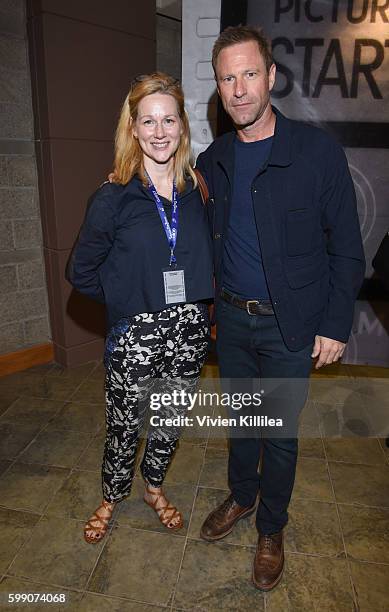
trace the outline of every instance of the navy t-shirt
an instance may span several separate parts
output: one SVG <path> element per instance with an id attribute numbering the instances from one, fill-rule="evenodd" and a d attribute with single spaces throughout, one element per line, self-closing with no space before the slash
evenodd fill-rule
<path id="1" fill-rule="evenodd" d="M 264 272 L 254 213 L 251 189 L 253 180 L 268 159 L 272 145 L 273 137 L 262 140 L 248 143 L 241 142 L 237 137 L 235 141 L 235 162 L 233 188 L 228 229 L 224 247 L 223 268 L 223 285 L 228 291 L 245 299 L 270 299 Z"/>

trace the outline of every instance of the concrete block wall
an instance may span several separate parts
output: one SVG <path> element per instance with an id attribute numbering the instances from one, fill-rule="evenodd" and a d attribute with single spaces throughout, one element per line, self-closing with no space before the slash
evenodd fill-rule
<path id="1" fill-rule="evenodd" d="M 42 249 L 42 235 L 34 144 L 33 121 L 27 39 L 26 34 L 26 13 L 25 0 L 0 0 L 0 355 L 50 341 L 47 294 Z"/>
<path id="2" fill-rule="evenodd" d="M 212 49 L 214 43 L 220 32 L 221 0 L 198 0 L 194 3 L 190 0 L 182 0 L 182 62 L 183 84 L 185 95 L 186 107 L 189 114 L 192 140 L 192 147 L 194 151 L 195 157 L 206 148 L 212 142 L 216 135 L 217 119 L 217 94 L 211 61 Z"/>

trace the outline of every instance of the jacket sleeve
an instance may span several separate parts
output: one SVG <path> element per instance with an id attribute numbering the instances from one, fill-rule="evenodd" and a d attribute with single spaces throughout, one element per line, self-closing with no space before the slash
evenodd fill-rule
<path id="1" fill-rule="evenodd" d="M 90 200 L 85 220 L 82 226 L 76 243 L 74 247 L 67 266 L 66 275 L 67 280 L 80 292 L 101 303 L 105 302 L 104 293 L 100 277 L 100 269 L 107 257 L 112 247 L 115 230 L 115 223 L 113 211 L 108 198 L 97 192 Z"/>
<path id="2" fill-rule="evenodd" d="M 322 226 L 327 238 L 327 250 L 329 265 L 329 296 L 324 316 L 319 327 L 318 334 L 338 341 L 347 342 L 351 329 L 353 320 L 354 304 L 364 278 L 365 268 L 365 260 L 356 203 L 355 191 L 345 155 L 341 147 L 334 140 L 327 157 L 328 161 L 321 192 Z"/>

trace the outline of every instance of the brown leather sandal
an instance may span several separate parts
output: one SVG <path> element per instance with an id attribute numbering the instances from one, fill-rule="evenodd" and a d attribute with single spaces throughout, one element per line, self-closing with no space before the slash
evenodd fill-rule
<path id="1" fill-rule="evenodd" d="M 151 502 L 144 498 L 145 503 L 151 507 L 156 513 L 160 521 L 164 526 L 170 530 L 177 530 L 182 528 L 184 524 L 181 513 L 173 506 L 169 502 L 162 491 L 158 493 L 154 491 L 150 490 L 149 486 L 146 484 L 146 491 L 151 495 L 155 496 L 155 500 Z M 159 506 L 158 508 L 156 507 L 158 503 L 163 496 L 166 500 L 166 505 Z M 172 522 L 175 518 L 180 518 L 176 523 Z"/>
<path id="2" fill-rule="evenodd" d="M 106 534 L 108 527 L 115 505 L 115 504 L 103 500 L 101 505 L 97 508 L 91 517 L 87 522 L 84 527 L 84 538 L 86 542 L 94 544 L 100 542 Z M 98 513 L 98 511 L 103 508 L 110 514 L 104 516 Z M 88 535 L 89 530 L 90 531 L 94 532 L 95 536 Z"/>

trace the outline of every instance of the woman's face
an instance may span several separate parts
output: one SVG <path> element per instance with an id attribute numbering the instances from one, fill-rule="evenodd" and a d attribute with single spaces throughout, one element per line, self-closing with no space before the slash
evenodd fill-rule
<path id="1" fill-rule="evenodd" d="M 179 115 L 176 100 L 169 94 L 154 93 L 144 97 L 140 102 L 138 106 L 138 115 L 136 120 L 133 125 L 133 132 L 139 143 L 145 157 L 150 159 L 158 164 L 166 164 L 175 154 L 179 146 L 181 136 L 183 132 L 182 124 Z"/>

